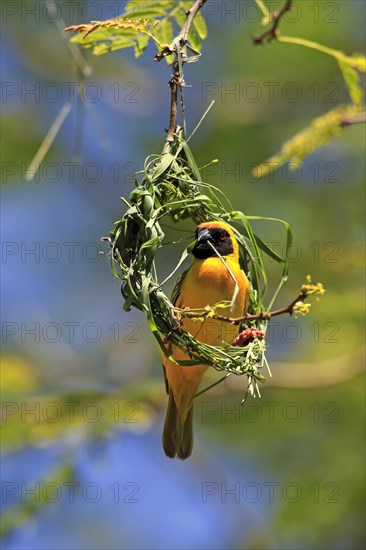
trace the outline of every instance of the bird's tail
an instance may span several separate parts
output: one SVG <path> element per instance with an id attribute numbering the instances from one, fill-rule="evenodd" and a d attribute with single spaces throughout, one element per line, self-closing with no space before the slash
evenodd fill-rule
<path id="1" fill-rule="evenodd" d="M 193 448 L 193 404 L 190 408 L 184 421 L 181 420 L 178 410 L 176 406 L 172 392 L 170 390 L 168 407 L 163 432 L 163 447 L 166 455 L 171 458 L 177 457 L 183 460 L 187 458 L 191 455 Z"/>

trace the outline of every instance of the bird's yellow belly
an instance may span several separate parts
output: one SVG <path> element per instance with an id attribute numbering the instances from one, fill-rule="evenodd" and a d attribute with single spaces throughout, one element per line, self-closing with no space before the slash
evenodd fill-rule
<path id="1" fill-rule="evenodd" d="M 219 258 L 210 258 L 203 261 L 197 261 L 192 265 L 183 281 L 179 298 L 176 303 L 176 307 L 194 309 L 209 306 L 213 307 L 220 302 L 228 302 L 228 305 L 217 310 L 220 315 L 230 317 L 241 317 L 246 309 L 249 292 L 249 284 L 237 261 L 225 258 L 230 271 L 223 264 Z M 189 366 L 180 366 L 168 360 L 163 360 L 169 385 L 173 392 L 175 402 L 180 413 L 181 418 L 184 419 L 191 406 L 193 395 L 197 392 L 203 373 L 209 367 L 205 365 Z M 238 333 L 238 326 L 229 323 L 207 318 L 203 321 L 194 321 L 185 317 L 182 321 L 183 328 L 198 340 L 212 346 L 223 346 L 227 344 L 232 344 Z M 176 362 L 185 361 L 190 359 L 184 352 L 173 345 L 172 354 Z M 233 307 L 229 305 L 232 300 L 236 286 L 235 280 L 238 285 L 238 290 Z"/>
<path id="2" fill-rule="evenodd" d="M 187 307 L 192 309 L 199 308 L 211 307 L 220 302 L 231 302 L 235 291 L 235 283 L 231 275 L 218 258 L 212 258 L 208 261 L 199 263 L 192 266 L 189 281 L 189 287 L 184 285 L 179 306 L 183 308 Z M 208 318 L 203 321 L 195 321 L 185 318 L 183 324 L 184 328 L 199 340 L 213 346 L 220 346 L 226 343 L 231 344 L 238 332 L 238 327 L 229 323 L 223 322 Z M 220 307 L 217 311 L 221 316 L 240 317 L 244 312 L 248 284 L 245 276 L 238 267 L 229 265 L 230 269 L 238 283 L 239 289 L 233 306 Z"/>

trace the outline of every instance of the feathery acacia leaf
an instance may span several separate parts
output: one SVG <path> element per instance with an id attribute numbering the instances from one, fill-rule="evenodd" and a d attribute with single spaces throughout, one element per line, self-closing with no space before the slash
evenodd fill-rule
<path id="1" fill-rule="evenodd" d="M 353 104 L 358 107 L 362 106 L 364 102 L 364 95 L 363 90 L 360 83 L 360 78 L 358 72 L 349 64 L 343 61 L 338 60 L 339 66 L 342 72 L 349 94 Z"/>
<path id="2" fill-rule="evenodd" d="M 359 109 L 354 106 L 341 106 L 314 120 L 311 125 L 307 127 L 297 134 L 283 145 L 280 152 L 270 158 L 265 162 L 257 166 L 253 171 L 254 176 L 258 178 L 264 176 L 274 169 L 276 169 L 287 162 L 291 162 L 293 167 L 296 168 L 300 166 L 308 155 L 318 148 L 324 146 L 335 137 L 340 135 L 347 119 L 359 113 Z"/>
<path id="3" fill-rule="evenodd" d="M 85 48 L 92 49 L 94 55 L 99 55 L 125 48 L 134 47 L 135 56 L 139 57 L 147 47 L 150 40 L 155 43 L 159 51 L 172 44 L 174 33 L 173 22 L 177 23 L 180 29 L 184 24 L 186 20 L 186 12 L 191 8 L 191 0 L 187 0 L 175 2 L 170 0 L 162 1 L 143 1 L 138 4 L 131 2 L 126 3 L 124 12 L 120 16 L 110 20 L 93 22 L 75 25 L 64 30 L 80 33 L 71 38 L 71 42 Z M 207 29 L 206 24 L 201 14 L 196 14 L 189 36 L 189 41 L 195 50 L 201 50 L 201 41 L 207 37 Z"/>
<path id="4" fill-rule="evenodd" d="M 140 55 L 147 45 L 149 38 L 153 39 L 159 48 L 163 46 L 153 34 L 153 30 L 160 22 L 149 19 L 118 18 L 109 20 L 87 24 L 83 24 L 69 27 L 65 30 L 70 31 L 74 31 L 82 33 L 72 37 L 71 42 L 75 44 L 79 44 L 85 48 L 92 48 L 94 55 L 98 55 L 124 48 L 135 47 L 135 52 L 136 56 Z"/>

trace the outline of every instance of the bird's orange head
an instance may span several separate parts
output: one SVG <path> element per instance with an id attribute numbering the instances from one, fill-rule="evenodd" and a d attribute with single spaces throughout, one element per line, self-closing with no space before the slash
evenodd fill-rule
<path id="1" fill-rule="evenodd" d="M 237 263 L 239 260 L 239 246 L 233 230 L 229 225 L 223 222 L 211 221 L 213 222 L 206 222 L 199 225 L 196 230 L 196 239 L 197 241 L 192 253 L 195 258 L 200 260 L 215 256 L 215 252 L 212 247 L 213 246 L 219 253 L 222 257 L 231 256 Z"/>

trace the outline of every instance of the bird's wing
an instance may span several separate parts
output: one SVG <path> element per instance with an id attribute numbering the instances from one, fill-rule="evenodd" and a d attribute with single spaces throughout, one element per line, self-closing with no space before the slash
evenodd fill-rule
<path id="1" fill-rule="evenodd" d="M 181 293 L 182 286 L 183 282 L 186 277 L 189 270 L 189 269 L 185 271 L 181 273 L 181 274 L 177 279 L 173 289 L 171 297 L 171 301 L 175 306 L 179 307 L 179 300 Z"/>
<path id="2" fill-rule="evenodd" d="M 169 396 L 169 385 L 166 373 L 166 369 L 164 363 L 165 362 L 162 362 L 162 366 L 164 378 L 166 390 L 166 392 Z"/>
<path id="3" fill-rule="evenodd" d="M 179 307 L 179 300 L 180 298 L 182 285 L 185 278 L 189 270 L 186 270 L 178 277 L 174 286 L 173 289 L 171 296 L 171 302 L 175 305 Z M 163 361 L 162 365 L 165 383 L 166 389 L 167 394 L 169 394 L 169 386 L 166 374 L 166 369 Z M 167 347 L 173 347 L 171 345 Z"/>

